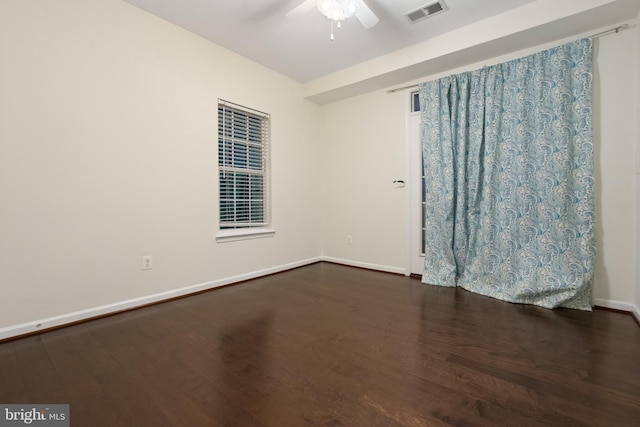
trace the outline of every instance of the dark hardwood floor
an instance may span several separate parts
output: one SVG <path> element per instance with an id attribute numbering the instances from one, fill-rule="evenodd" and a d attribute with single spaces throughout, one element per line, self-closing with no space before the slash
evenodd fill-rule
<path id="1" fill-rule="evenodd" d="M 629 315 L 605 311 L 552 310 L 506 303 L 460 290 L 422 285 L 417 279 L 326 263 L 320 263 L 202 294 L 0 344 L 0 403 L 70 403 L 71 426 L 387 426 L 640 426 L 640 328 Z"/>

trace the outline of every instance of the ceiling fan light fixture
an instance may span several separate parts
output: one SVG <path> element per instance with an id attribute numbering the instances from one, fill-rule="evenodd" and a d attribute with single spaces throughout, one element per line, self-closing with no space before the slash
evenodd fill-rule
<path id="1" fill-rule="evenodd" d="M 358 11 L 358 4 L 356 0 L 318 0 L 317 5 L 318 10 L 325 16 L 333 21 L 339 22 L 354 16 Z"/>

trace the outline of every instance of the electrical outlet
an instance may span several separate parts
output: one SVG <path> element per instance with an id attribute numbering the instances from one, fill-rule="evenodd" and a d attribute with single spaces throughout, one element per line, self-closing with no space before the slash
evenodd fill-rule
<path id="1" fill-rule="evenodd" d="M 151 255 L 147 255 L 142 257 L 142 270 L 151 270 L 153 267 L 153 256 Z"/>
<path id="2" fill-rule="evenodd" d="M 351 235 L 347 235 L 346 238 L 347 236 L 347 243 L 348 245 L 352 245 L 353 241 L 353 239 Z"/>

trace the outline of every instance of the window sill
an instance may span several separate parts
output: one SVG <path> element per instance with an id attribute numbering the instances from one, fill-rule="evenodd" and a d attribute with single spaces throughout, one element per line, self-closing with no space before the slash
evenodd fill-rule
<path id="1" fill-rule="evenodd" d="M 254 239 L 273 237 L 276 231 L 272 229 L 262 228 L 256 228 L 252 229 L 241 229 L 227 230 L 219 231 L 216 235 L 216 242 L 221 243 L 236 241 Z"/>

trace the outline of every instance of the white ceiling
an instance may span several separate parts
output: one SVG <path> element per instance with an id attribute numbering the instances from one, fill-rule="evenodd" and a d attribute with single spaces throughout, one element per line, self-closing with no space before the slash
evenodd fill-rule
<path id="1" fill-rule="evenodd" d="M 374 28 L 366 29 L 355 19 L 346 20 L 341 29 L 335 32 L 335 41 L 330 41 L 330 21 L 316 9 L 296 18 L 287 19 L 286 14 L 304 0 L 124 0 L 129 3 L 191 31 L 218 44 L 303 83 L 444 33 L 531 2 L 536 0 L 443 0 L 450 10 L 415 24 L 410 24 L 403 14 L 435 0 L 364 0 L 380 19 Z"/>
<path id="2" fill-rule="evenodd" d="M 324 83 L 348 69 L 368 69 L 372 59 L 391 56 L 401 49 L 419 51 L 425 41 L 466 28 L 493 18 L 502 18 L 503 26 L 509 27 L 509 13 L 518 14 L 518 9 L 525 11 L 528 6 L 554 17 L 547 22 L 525 30 L 513 30 L 511 35 L 489 43 L 466 40 L 468 46 L 477 45 L 475 50 L 464 49 L 465 61 L 477 60 L 533 46 L 636 17 L 640 8 L 640 0 L 443 0 L 449 10 L 412 25 L 403 15 L 436 0 L 364 0 L 381 20 L 374 28 L 364 29 L 355 18 L 346 21 L 341 29 L 335 32 L 335 41 L 330 40 L 330 22 L 315 8 L 304 15 L 289 19 L 285 15 L 304 0 L 123 0 L 129 3 L 201 36 L 306 85 L 309 99 L 319 102 L 326 102 L 372 89 L 372 82 L 378 86 L 408 81 L 412 69 L 424 77 L 424 65 L 435 65 L 422 60 L 422 68 L 407 67 L 393 79 L 390 75 L 368 76 L 357 87 L 351 82 L 343 84 Z M 350 86 L 351 92 L 343 89 Z"/>

